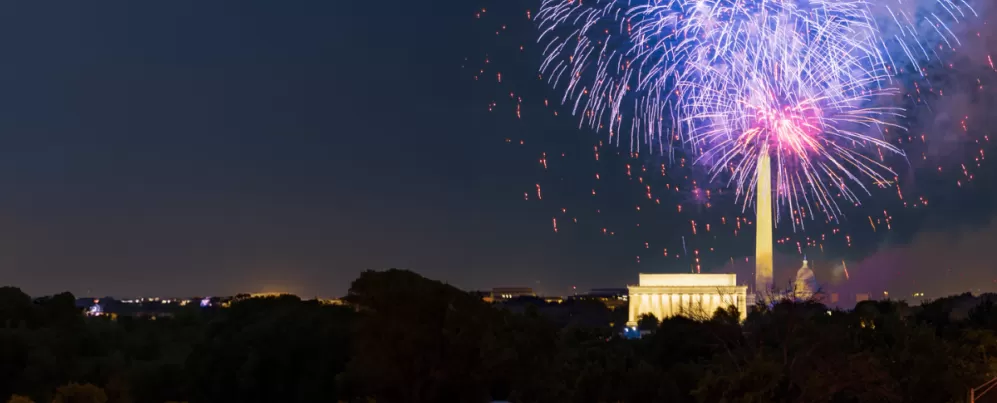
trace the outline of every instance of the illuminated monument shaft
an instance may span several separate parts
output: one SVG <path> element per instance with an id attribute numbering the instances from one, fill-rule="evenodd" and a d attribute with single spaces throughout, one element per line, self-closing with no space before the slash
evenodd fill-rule
<path id="1" fill-rule="evenodd" d="M 755 282 L 755 293 L 764 295 L 772 291 L 773 279 L 773 242 L 772 203 L 770 157 L 766 145 L 761 152 L 759 156 L 757 171 L 756 208 L 756 259 Z"/>

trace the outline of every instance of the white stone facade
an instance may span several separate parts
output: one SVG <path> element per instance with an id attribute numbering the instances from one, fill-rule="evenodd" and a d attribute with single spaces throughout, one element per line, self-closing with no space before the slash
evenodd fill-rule
<path id="1" fill-rule="evenodd" d="M 735 274 L 639 274 L 639 285 L 629 287 L 629 324 L 633 326 L 641 315 L 649 313 L 660 319 L 676 316 L 684 316 L 696 319 L 711 318 L 717 309 L 736 306 L 743 321 L 747 316 L 747 286 L 737 286 Z"/>

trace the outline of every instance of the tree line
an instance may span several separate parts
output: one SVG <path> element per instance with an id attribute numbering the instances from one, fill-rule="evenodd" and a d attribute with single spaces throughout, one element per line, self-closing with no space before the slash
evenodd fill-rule
<path id="1" fill-rule="evenodd" d="M 536 299 L 515 307 L 487 304 L 480 297 L 405 270 L 367 271 L 352 283 L 344 306 L 327 305 L 290 296 L 245 299 L 225 308 L 185 307 L 169 318 L 85 318 L 68 293 L 33 300 L 17 288 L 0 288 L 0 394 L 13 402 L 103 403 L 226 402 L 485 402 L 498 400 L 522 402 L 963 402 L 969 389 L 994 377 L 997 361 L 997 310 L 990 298 L 955 296 L 912 307 L 897 301 L 866 301 L 850 311 L 831 310 L 817 302 L 785 301 L 751 310 L 743 323 L 734 309 L 719 310 L 710 318 L 644 319 L 640 325 L 653 331 L 637 341 L 620 338 L 621 314 L 593 301 L 567 301 L 557 307 Z"/>

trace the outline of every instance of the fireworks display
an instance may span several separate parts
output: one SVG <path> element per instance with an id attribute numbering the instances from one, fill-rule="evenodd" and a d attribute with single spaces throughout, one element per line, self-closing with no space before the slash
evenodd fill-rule
<path id="1" fill-rule="evenodd" d="M 755 163 L 763 152 L 771 156 L 777 204 L 782 219 L 792 219 L 775 234 L 779 251 L 830 260 L 873 252 L 883 239 L 904 237 L 920 224 L 928 207 L 951 206 L 958 197 L 988 197 L 971 184 L 989 175 L 983 168 L 989 148 L 988 116 L 974 112 L 994 99 L 989 83 L 997 77 L 986 42 L 989 27 L 980 5 L 957 1 L 685 1 L 550 0 L 541 2 L 494 2 L 472 14 L 494 45 L 468 57 L 463 64 L 470 77 L 494 94 L 483 106 L 509 134 L 501 140 L 535 166 L 538 179 L 525 180 L 518 199 L 543 185 L 543 200 L 531 196 L 527 202 L 542 204 L 547 214 L 537 222 L 559 237 L 590 233 L 602 236 L 617 250 L 627 250 L 633 265 L 677 262 L 693 271 L 749 262 L 753 214 L 745 212 L 752 200 Z"/>
<path id="2" fill-rule="evenodd" d="M 884 153 L 904 154 L 899 148 L 884 140 L 883 131 L 904 129 L 895 123 L 904 111 L 890 104 L 899 92 L 894 50 L 904 55 L 901 66 L 912 65 L 919 73 L 922 62 L 930 57 L 915 23 L 919 13 L 852 0 L 808 1 L 673 0 L 641 4 L 622 0 L 589 1 L 546 0 L 537 14 L 541 45 L 546 56 L 541 68 L 547 82 L 564 92 L 562 101 L 592 129 L 608 129 L 610 141 L 618 143 L 626 132 L 632 152 L 646 147 L 664 153 L 666 143 L 680 142 L 709 167 L 710 180 L 725 175 L 746 208 L 751 199 L 760 155 L 772 155 L 778 208 L 790 212 L 794 226 L 815 215 L 811 206 L 835 221 L 842 213 L 837 199 L 853 204 L 860 203 L 852 185 L 868 193 L 864 181 L 879 186 L 887 186 L 896 174 L 874 156 Z M 974 12 L 968 5 L 942 0 L 935 4 L 946 20 L 933 11 L 928 26 L 948 45 L 959 41 L 947 24 Z M 899 31 L 889 42 L 897 45 L 889 48 L 874 7 L 883 7 Z M 916 45 L 922 52 L 910 52 Z"/>

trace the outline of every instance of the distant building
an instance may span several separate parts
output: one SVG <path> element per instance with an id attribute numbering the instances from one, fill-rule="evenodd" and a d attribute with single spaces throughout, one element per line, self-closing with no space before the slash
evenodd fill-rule
<path id="1" fill-rule="evenodd" d="M 711 317 L 717 309 L 732 306 L 737 308 L 743 321 L 747 316 L 747 286 L 737 286 L 735 274 L 639 274 L 639 285 L 628 287 L 629 301 L 629 326 L 634 326 L 641 315 L 650 313 L 659 319 L 675 316 L 700 317 Z"/>
<path id="2" fill-rule="evenodd" d="M 493 288 L 491 295 L 492 300 L 495 301 L 506 300 L 521 297 L 535 297 L 536 295 L 531 287 L 501 287 L 499 288 Z"/>
<path id="3" fill-rule="evenodd" d="M 290 296 L 294 294 L 283 292 L 262 292 L 260 293 L 254 293 L 250 294 L 250 298 L 276 298 L 284 296 Z"/>
<path id="4" fill-rule="evenodd" d="M 809 268 L 807 259 L 804 257 L 802 266 L 797 272 L 793 289 L 793 293 L 796 300 L 808 300 L 815 296 L 818 290 L 818 285 L 813 271 Z"/>
<path id="5" fill-rule="evenodd" d="M 86 309 L 86 316 L 100 316 L 104 314 L 103 307 L 99 304 L 99 300 L 94 300 L 92 305 Z"/>
<path id="6" fill-rule="evenodd" d="M 587 295 L 597 297 L 609 297 L 616 298 L 623 297 L 625 300 L 629 293 L 629 288 L 596 288 L 591 290 Z"/>
<path id="7" fill-rule="evenodd" d="M 604 304 L 608 309 L 615 309 L 627 305 L 629 297 L 629 290 L 626 288 L 598 288 L 590 290 L 590 292 L 584 295 L 577 296 L 574 298 L 583 299 L 595 300 Z"/>
<path id="8" fill-rule="evenodd" d="M 320 304 L 325 305 L 346 305 L 346 304 L 342 299 L 338 299 L 322 298 L 317 297 L 314 299 L 320 303 Z"/>
<path id="9" fill-rule="evenodd" d="M 172 317 L 178 309 L 181 309 L 191 302 L 187 299 L 144 298 L 119 300 L 110 297 L 98 298 L 100 299 L 86 298 L 76 300 L 76 306 L 82 308 L 87 316 L 96 317 L 107 317 L 113 320 L 119 317 L 141 317 L 154 319 L 158 317 Z"/>

